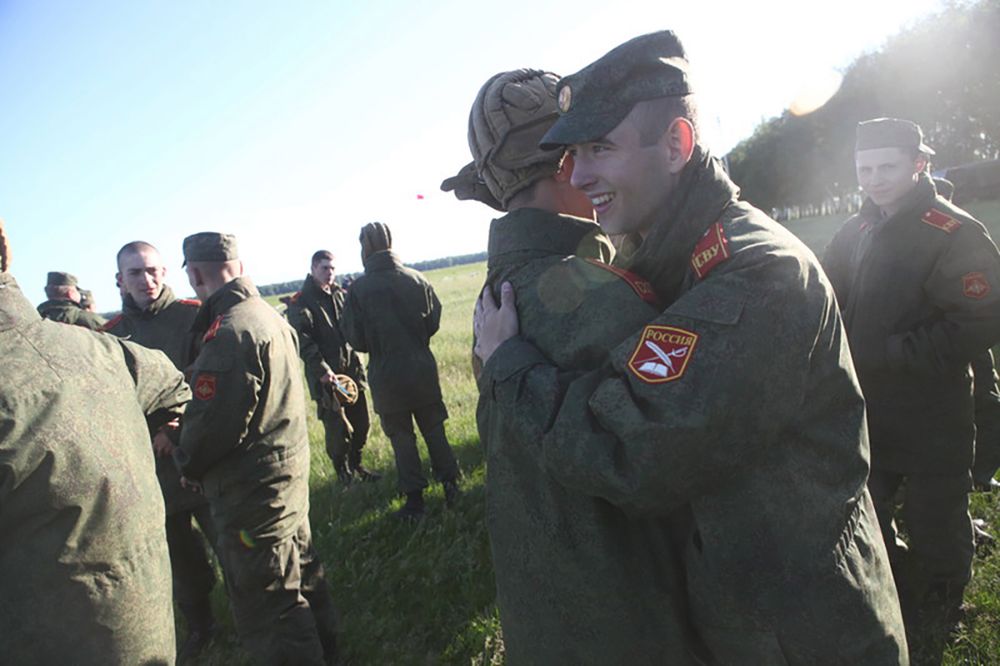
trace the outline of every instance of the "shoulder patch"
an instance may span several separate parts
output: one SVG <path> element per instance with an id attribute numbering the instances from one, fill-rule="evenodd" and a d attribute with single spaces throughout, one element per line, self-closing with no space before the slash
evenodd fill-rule
<path id="1" fill-rule="evenodd" d="M 202 303 L 196 299 L 177 299 L 177 302 L 184 304 L 184 305 L 200 307 Z"/>
<path id="2" fill-rule="evenodd" d="M 934 209 L 929 209 L 921 218 L 922 222 L 936 228 L 949 234 L 952 233 L 962 225 L 962 222 L 941 211 Z"/>
<path id="3" fill-rule="evenodd" d="M 103 325 L 100 330 L 104 332 L 108 332 L 120 323 L 123 319 L 124 315 L 120 313 L 110 320 Z"/>
<path id="4" fill-rule="evenodd" d="M 211 374 L 201 373 L 197 378 L 193 393 L 196 398 L 203 401 L 208 401 L 213 399 L 216 394 L 216 376 Z"/>
<path id="5" fill-rule="evenodd" d="M 223 319 L 223 315 L 219 315 L 213 322 L 209 328 L 204 335 L 202 340 L 205 344 L 215 338 L 221 325 Z"/>
<path id="6" fill-rule="evenodd" d="M 704 235 L 696 245 L 690 260 L 691 265 L 698 278 L 702 279 L 716 266 L 729 258 L 728 242 L 721 222 L 716 222 L 710 226 Z"/>
<path id="7" fill-rule="evenodd" d="M 980 300 L 987 296 L 991 290 L 991 286 L 985 274 L 981 272 L 972 272 L 963 276 L 963 295 L 974 300 Z"/>
<path id="8" fill-rule="evenodd" d="M 654 325 L 646 325 L 628 364 L 629 370 L 643 382 L 653 384 L 670 382 L 681 378 L 695 349 L 698 338 L 698 333 L 675 327 Z"/>
<path id="9" fill-rule="evenodd" d="M 627 270 L 604 263 L 592 258 L 587 258 L 585 261 L 612 273 L 625 281 L 642 300 L 652 305 L 659 307 L 660 302 L 650 283 L 637 275 Z"/>

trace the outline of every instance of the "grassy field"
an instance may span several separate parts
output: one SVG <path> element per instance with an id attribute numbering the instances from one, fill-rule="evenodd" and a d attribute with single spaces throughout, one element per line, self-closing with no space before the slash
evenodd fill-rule
<path id="1" fill-rule="evenodd" d="M 494 601 L 494 585 L 484 522 L 484 470 L 474 418 L 477 391 L 470 372 L 471 312 L 486 271 L 483 263 L 428 272 L 444 307 L 441 330 L 431 345 L 440 365 L 442 386 L 449 411 L 448 434 L 465 475 L 462 500 L 454 510 L 445 510 L 441 488 L 435 485 L 429 493 L 427 518 L 416 526 L 398 524 L 388 515 L 402 504 L 395 491 L 396 478 L 391 449 L 375 418 L 364 462 L 386 474 L 381 483 L 341 487 L 324 452 L 322 428 L 310 408 L 310 434 L 313 452 L 311 482 L 313 532 L 341 618 L 342 651 L 345 664 L 503 664 L 503 646 Z M 946 657 L 946 664 L 1000 664 L 1000 553 L 977 555 L 975 578 L 966 595 L 972 609 L 961 635 Z M 225 628 L 216 643 L 197 663 L 219 665 L 252 663 L 238 645 L 228 612 L 225 595 L 220 586 L 212 599 Z M 788 224 L 819 256 L 842 219 L 815 218 Z M 1000 516 L 996 498 L 977 494 L 973 498 L 973 513 L 1000 527 Z M 1000 239 L 1000 202 L 990 202 L 968 207 L 981 219 L 994 220 L 990 233 Z"/>

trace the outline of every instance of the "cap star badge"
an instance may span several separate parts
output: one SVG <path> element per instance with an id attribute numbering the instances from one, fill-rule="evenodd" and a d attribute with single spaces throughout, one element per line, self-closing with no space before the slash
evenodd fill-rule
<path id="1" fill-rule="evenodd" d="M 643 382 L 654 384 L 678 380 L 683 375 L 693 354 L 698 338 L 696 333 L 680 328 L 665 326 L 650 325 L 646 326 L 628 363 L 629 370 Z"/>
<path id="2" fill-rule="evenodd" d="M 571 104 L 572 92 L 569 85 L 564 85 L 559 92 L 558 97 L 558 107 L 561 112 L 565 113 L 569 111 Z"/>

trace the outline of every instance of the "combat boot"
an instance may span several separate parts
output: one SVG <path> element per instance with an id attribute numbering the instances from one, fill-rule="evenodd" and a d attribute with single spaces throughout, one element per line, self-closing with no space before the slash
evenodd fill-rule
<path id="1" fill-rule="evenodd" d="M 461 494 L 457 479 L 453 479 L 442 482 L 446 508 L 453 508 L 458 499 Z"/>
<path id="2" fill-rule="evenodd" d="M 354 466 L 354 474 L 357 478 L 359 480 L 363 482 L 377 482 L 382 478 L 382 474 L 371 470 L 360 464 Z"/>
<path id="3" fill-rule="evenodd" d="M 353 475 L 349 469 L 345 461 L 334 461 L 334 468 L 339 482 L 345 485 L 350 485 L 353 480 Z"/>
<path id="4" fill-rule="evenodd" d="M 406 493 L 406 501 L 402 508 L 393 513 L 394 517 L 400 520 L 410 522 L 415 522 L 423 518 L 425 513 L 423 494 L 421 490 Z"/>

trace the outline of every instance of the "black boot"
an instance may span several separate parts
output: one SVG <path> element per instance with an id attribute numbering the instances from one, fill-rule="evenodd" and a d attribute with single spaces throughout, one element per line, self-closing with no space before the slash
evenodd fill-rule
<path id="1" fill-rule="evenodd" d="M 353 480 L 353 475 L 349 469 L 345 460 L 334 461 L 334 468 L 339 482 L 345 485 L 349 485 Z"/>
<path id="2" fill-rule="evenodd" d="M 197 603 L 179 603 L 178 605 L 185 618 L 188 628 L 188 635 L 177 651 L 177 663 L 180 664 L 199 655 L 211 642 L 215 636 L 217 629 L 212 612 L 209 598 L 207 597 Z"/>
<path id="3" fill-rule="evenodd" d="M 461 494 L 457 479 L 453 479 L 442 482 L 446 507 L 450 509 L 453 508 L 458 498 Z"/>
<path id="4" fill-rule="evenodd" d="M 353 472 L 357 479 L 363 482 L 377 482 L 382 478 L 382 474 L 371 470 L 360 464 L 354 465 Z"/>
<path id="5" fill-rule="evenodd" d="M 410 522 L 414 522 L 423 518 L 425 514 L 424 506 L 424 502 L 422 490 L 421 490 L 406 493 L 406 501 L 402 508 L 394 512 L 393 516 L 398 519 Z"/>

